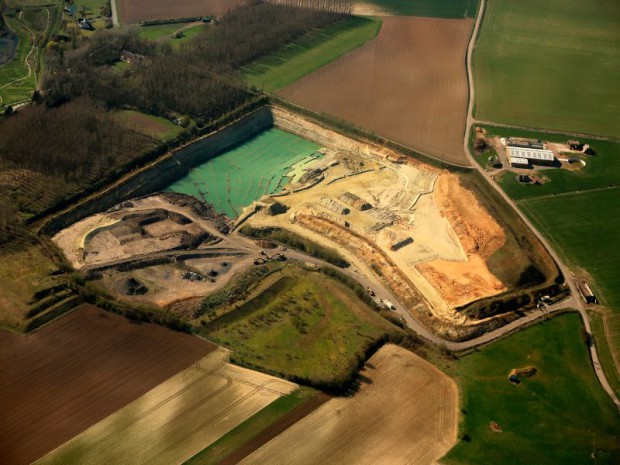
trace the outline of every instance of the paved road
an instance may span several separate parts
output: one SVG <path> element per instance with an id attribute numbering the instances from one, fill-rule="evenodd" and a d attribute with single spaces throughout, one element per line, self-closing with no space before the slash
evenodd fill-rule
<path id="1" fill-rule="evenodd" d="M 509 203 L 533 233 L 540 241 L 554 260 L 564 276 L 573 296 L 571 303 L 579 312 L 584 323 L 586 331 L 591 335 L 591 328 L 588 316 L 585 309 L 584 302 L 580 299 L 574 276 L 545 238 L 521 211 L 516 204 L 478 163 L 474 159 L 469 150 L 469 136 L 471 128 L 475 121 L 473 117 L 473 109 L 475 98 L 472 68 L 472 56 L 487 1 L 481 0 L 480 8 L 474 29 L 467 51 L 467 70 L 469 89 L 469 97 L 468 110 L 463 145 L 465 153 L 472 164 L 504 200 Z M 601 384 L 616 406 L 620 409 L 620 401 L 609 384 L 600 365 L 596 348 L 593 343 L 590 347 L 590 354 L 595 372 Z M 530 316 L 520 319 L 515 322 L 524 321 L 510 329 L 508 325 L 498 330 L 504 334 L 536 319 L 535 317 L 523 322 Z M 478 339 L 481 339 L 494 333 L 490 333 Z"/>

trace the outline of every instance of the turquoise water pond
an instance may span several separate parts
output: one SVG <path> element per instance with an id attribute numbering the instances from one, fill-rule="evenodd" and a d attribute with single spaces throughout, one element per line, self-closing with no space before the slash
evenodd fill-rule
<path id="1" fill-rule="evenodd" d="M 294 169 L 294 165 L 305 164 L 313 159 L 323 157 L 317 150 L 321 147 L 314 143 L 276 128 L 271 128 L 260 133 L 231 150 L 209 160 L 191 170 L 187 175 L 169 186 L 166 190 L 194 196 L 212 205 L 218 213 L 223 213 L 232 218 L 238 218 L 243 208 L 265 195 L 279 192 L 290 180 L 287 174 L 294 172 L 298 173 L 300 169 Z"/>

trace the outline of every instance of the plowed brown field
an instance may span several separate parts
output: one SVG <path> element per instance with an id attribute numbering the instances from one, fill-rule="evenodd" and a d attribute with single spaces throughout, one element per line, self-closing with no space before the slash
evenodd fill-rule
<path id="1" fill-rule="evenodd" d="M 148 20 L 161 19 L 167 19 L 189 17 L 212 15 L 220 16 L 226 13 L 235 7 L 249 3 L 249 0 L 177 0 L 173 1 L 169 0 L 117 0 L 119 11 L 119 19 L 122 24 L 133 24 Z"/>
<path id="2" fill-rule="evenodd" d="M 122 317 L 86 305 L 28 337 L 0 331 L 0 463 L 13 465 L 28 464 L 134 400 L 212 351 L 216 347 L 189 335 L 174 332 L 158 326 L 133 324 Z"/>
<path id="3" fill-rule="evenodd" d="M 472 20 L 453 20 L 413 17 L 384 17 L 381 31 L 376 39 L 321 68 L 279 92 L 281 96 L 307 108 L 333 115 L 398 142 L 450 162 L 465 165 L 469 164 L 463 150 L 463 138 L 467 107 L 467 84 L 465 64 L 465 53 L 473 24 Z"/>

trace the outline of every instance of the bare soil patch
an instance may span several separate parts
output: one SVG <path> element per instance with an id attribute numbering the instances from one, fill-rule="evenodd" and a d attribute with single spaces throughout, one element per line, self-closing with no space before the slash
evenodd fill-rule
<path id="1" fill-rule="evenodd" d="M 0 330 L 0 463 L 13 465 L 28 464 L 134 400 L 213 350 L 214 346 L 194 337 L 149 324 L 139 325 L 131 323 L 124 318 L 88 305 L 84 305 L 58 321 L 29 336 L 20 336 Z"/>
<path id="2" fill-rule="evenodd" d="M 377 352 L 369 361 L 362 372 L 363 380 L 359 392 L 351 398 L 337 398 L 329 401 L 240 462 L 245 465 L 271 463 L 275 464 L 358 463 L 388 464 L 392 465 L 414 463 L 421 465 L 434 463 L 456 443 L 458 393 L 454 381 L 421 358 L 399 347 L 388 345 Z"/>
<path id="3" fill-rule="evenodd" d="M 124 24 L 133 24 L 148 20 L 181 18 L 212 15 L 219 16 L 223 15 L 235 7 L 247 4 L 250 0 L 178 0 L 174 1 L 166 0 L 118 0 L 120 22 Z"/>
<path id="4" fill-rule="evenodd" d="M 87 463 L 91 465 L 123 464 L 166 465 L 183 463 L 281 396 L 288 394 L 297 388 L 296 384 L 227 363 L 228 351 L 220 347 L 195 364 L 156 387 L 130 404 L 111 415 L 37 461 L 36 465 L 67 463 Z"/>
<path id="5" fill-rule="evenodd" d="M 328 113 L 406 145 L 450 162 L 469 165 L 462 146 L 467 100 L 467 84 L 464 59 L 473 21 L 409 17 L 385 17 L 378 38 L 307 76 L 279 92 L 283 97 L 315 111 Z"/>
<path id="6" fill-rule="evenodd" d="M 456 234 L 467 257 L 467 261 L 453 261 L 438 259 L 416 266 L 422 275 L 438 290 L 444 300 L 452 306 L 458 306 L 477 299 L 498 294 L 507 288 L 491 273 L 486 263 L 487 259 L 497 250 L 502 247 L 506 239 L 505 232 L 493 217 L 479 203 L 472 192 L 462 187 L 457 176 L 450 174 L 445 174 L 439 177 L 434 194 L 434 199 L 443 216 L 447 219 Z"/>

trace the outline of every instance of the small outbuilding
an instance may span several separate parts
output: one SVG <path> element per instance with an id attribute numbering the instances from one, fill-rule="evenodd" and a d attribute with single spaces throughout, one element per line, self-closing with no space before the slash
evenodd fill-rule
<path id="1" fill-rule="evenodd" d="M 598 304 L 598 300 L 592 291 L 590 287 L 586 282 L 583 282 L 579 284 L 579 289 L 582 296 L 584 300 L 587 304 Z"/>

